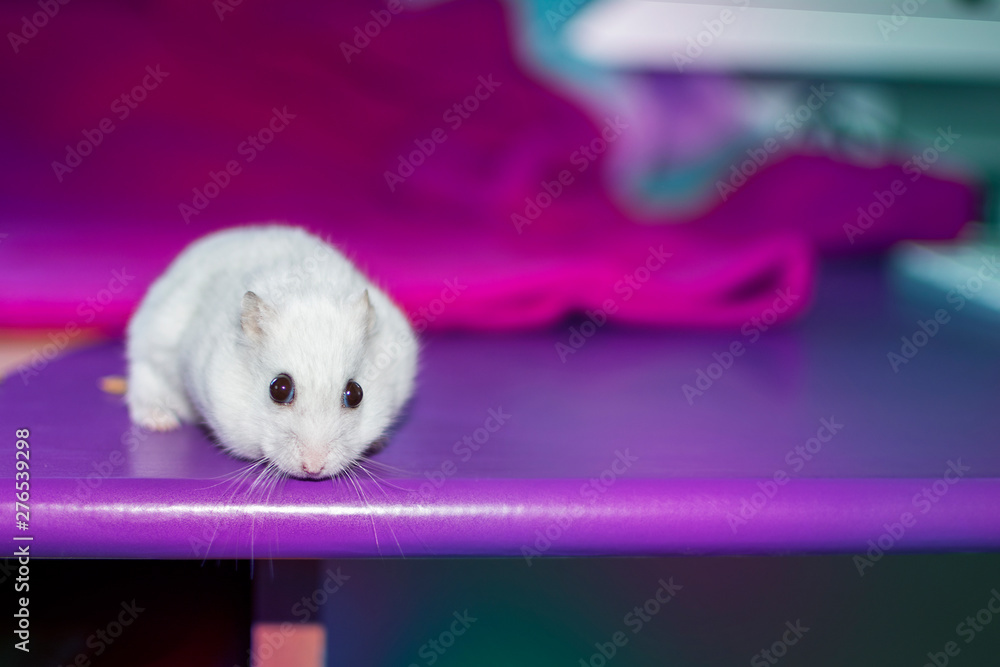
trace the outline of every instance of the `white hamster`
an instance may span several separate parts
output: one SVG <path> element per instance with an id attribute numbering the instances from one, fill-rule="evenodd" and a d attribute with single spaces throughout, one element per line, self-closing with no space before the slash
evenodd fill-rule
<path id="1" fill-rule="evenodd" d="M 303 230 L 278 224 L 228 229 L 205 236 L 186 248 L 148 290 L 127 327 L 128 384 L 125 398 L 132 421 L 152 430 L 169 430 L 202 417 L 226 449 L 241 459 L 265 458 L 287 474 L 306 478 L 332 477 L 361 457 L 373 442 L 381 439 L 413 392 L 418 346 L 411 325 L 398 307 L 332 246 Z"/>

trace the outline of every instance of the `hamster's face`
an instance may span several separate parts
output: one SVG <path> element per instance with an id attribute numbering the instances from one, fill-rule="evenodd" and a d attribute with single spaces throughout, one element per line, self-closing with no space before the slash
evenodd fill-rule
<path id="1" fill-rule="evenodd" d="M 249 393 L 245 418 L 263 455 L 284 472 L 299 478 L 320 478 L 333 476 L 351 465 L 384 433 L 392 418 L 385 399 L 375 386 L 362 386 L 360 376 L 375 316 L 366 291 L 340 302 L 330 302 L 327 297 L 301 298 L 270 306 L 251 292 L 244 297 L 242 319 L 246 350 Z"/>

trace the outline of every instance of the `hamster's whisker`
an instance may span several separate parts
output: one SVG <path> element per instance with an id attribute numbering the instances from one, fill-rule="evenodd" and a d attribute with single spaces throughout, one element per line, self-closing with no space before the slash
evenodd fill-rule
<path id="1" fill-rule="evenodd" d="M 233 471 L 226 472 L 216 476 L 210 477 L 207 479 L 216 480 L 220 480 L 218 484 L 212 485 L 213 486 L 217 486 L 222 483 L 243 474 L 247 470 L 259 465 L 264 458 L 254 460 L 239 468 Z M 212 488 L 210 485 L 210 487 L 205 488 Z"/>
<path id="2" fill-rule="evenodd" d="M 363 465 L 359 462 L 355 462 L 354 467 L 363 472 L 371 479 L 377 489 L 388 499 L 389 497 L 387 493 L 384 488 L 380 485 L 374 475 Z"/>
<path id="3" fill-rule="evenodd" d="M 271 471 L 276 468 L 274 462 L 267 459 L 266 464 L 254 480 L 247 492 L 247 497 L 248 501 L 247 507 L 251 514 L 250 549 L 251 547 L 251 579 L 253 575 L 256 529 L 256 513 L 252 510 L 255 504 L 253 496 L 256 489 L 258 492 L 258 502 L 264 498 L 264 494 L 265 486 L 269 479 Z"/>
<path id="4" fill-rule="evenodd" d="M 279 470 L 278 473 L 279 484 L 278 493 L 279 497 L 282 495 L 286 484 L 290 476 L 288 473 L 283 470 Z M 280 550 L 280 531 L 275 531 L 275 547 Z"/>
<path id="5" fill-rule="evenodd" d="M 397 485 L 393 484 L 384 478 L 377 477 L 377 474 L 373 474 L 373 471 L 369 470 L 363 461 L 360 460 L 355 462 L 356 466 L 367 474 L 375 482 L 377 487 L 388 497 L 383 488 L 379 484 L 380 480 L 384 484 L 403 492 L 408 491 Z"/>
<path id="6" fill-rule="evenodd" d="M 263 482 L 259 490 L 259 502 L 256 504 L 269 504 L 272 490 L 279 477 L 280 470 L 273 461 L 269 461 L 262 474 Z M 270 542 L 267 543 L 269 555 L 273 554 Z M 266 515 L 261 518 L 266 528 Z"/>
<path id="7" fill-rule="evenodd" d="M 359 462 L 355 462 L 357 467 L 361 472 L 365 473 L 375 486 L 375 488 L 382 492 L 382 495 L 385 496 L 386 500 L 389 500 L 389 496 L 384 487 L 380 484 L 378 479 L 369 469 L 365 467 Z M 404 490 L 393 484 L 385 483 L 400 491 Z"/>
<path id="8" fill-rule="evenodd" d="M 222 511 L 218 520 L 215 524 L 206 552 L 206 560 L 217 536 L 222 522 L 228 508 L 234 506 L 234 500 L 241 487 L 243 481 L 251 473 L 253 469 L 260 465 L 260 460 L 243 468 L 235 473 L 226 490 L 222 492 L 219 503 Z"/>
<path id="9" fill-rule="evenodd" d="M 411 533 L 424 548 L 426 553 L 433 553 L 430 548 L 413 525 L 409 523 L 404 523 L 409 529 Z M 370 476 L 375 484 L 381 488 L 378 477 L 366 468 L 362 463 L 362 461 L 358 461 L 359 466 Z M 382 478 L 382 482 L 409 495 L 413 494 L 412 490 L 405 489 L 393 484 Z M 366 458 L 365 463 L 379 463 Z M 407 476 L 411 476 L 416 473 L 407 472 Z M 402 558 L 406 557 L 404 553 L 400 549 Z M 391 465 L 386 467 L 394 468 Z M 384 488 L 382 493 L 385 493 Z M 400 470 L 396 468 L 394 470 Z"/>
<path id="10" fill-rule="evenodd" d="M 269 474 L 263 485 L 261 490 L 262 504 L 270 504 L 271 496 L 279 478 L 276 474 Z"/>
<path id="11" fill-rule="evenodd" d="M 350 470 L 346 468 L 343 472 L 344 478 L 352 485 L 359 500 L 367 506 L 363 499 Z M 377 532 L 373 521 L 372 526 L 377 549 L 381 557 L 381 551 L 377 534 Z"/>
<path id="12" fill-rule="evenodd" d="M 259 499 L 258 504 L 269 504 L 272 492 L 280 477 L 280 470 L 273 462 L 269 462 L 269 465 L 265 469 L 263 476 L 263 480 L 259 490 Z"/>
<path id="13" fill-rule="evenodd" d="M 263 468 L 254 480 L 247 492 L 248 499 L 252 500 L 251 496 L 257 488 L 261 485 L 263 481 L 266 481 L 268 474 L 274 464 L 268 460 Z"/>
<path id="14" fill-rule="evenodd" d="M 270 505 L 272 495 L 282 480 L 284 475 L 284 471 L 275 467 L 267 486 L 267 493 L 265 503 Z M 273 560 L 274 556 L 274 549 L 278 546 L 276 541 L 273 545 L 269 540 L 268 544 L 269 562 L 271 574 L 273 580 L 274 574 Z M 277 541 L 277 531 L 275 531 L 275 540 Z M 278 493 L 280 498 L 281 492 Z"/>
<path id="15" fill-rule="evenodd" d="M 353 481 L 358 492 L 367 509 L 372 524 L 373 532 L 376 537 L 377 546 L 379 551 L 380 557 L 383 557 L 383 553 L 378 542 L 377 531 L 376 529 L 377 523 L 374 511 L 364 491 L 361 479 L 356 474 L 352 469 L 348 473 Z"/>
<path id="16" fill-rule="evenodd" d="M 384 557 L 380 545 L 374 513 L 364 494 L 353 470 L 350 467 L 344 470 L 345 475 L 348 480 L 354 487 L 357 493 L 358 497 L 368 510 L 369 517 L 371 521 L 373 533 L 378 553 L 380 557 Z"/>
<path id="17" fill-rule="evenodd" d="M 401 477 L 412 477 L 416 475 L 415 471 L 402 469 L 371 458 L 364 459 L 366 464 L 382 469 L 384 472 L 396 474 Z"/>
<path id="18" fill-rule="evenodd" d="M 366 467 L 365 463 L 374 463 L 369 459 L 360 459 L 353 463 L 368 475 L 377 488 L 383 493 L 387 500 L 391 500 L 382 485 L 385 484 L 402 492 L 410 493 L 408 490 L 391 483 L 375 474 Z M 410 531 L 413 535 L 425 548 L 427 552 L 431 551 L 417 531 L 410 525 Z M 396 537 L 390 522 L 387 517 L 386 521 L 389 528 L 397 542 L 397 546 L 399 546 L 398 538 Z M 407 557 L 400 547 L 400 553 L 403 558 Z"/>
<path id="19" fill-rule="evenodd" d="M 388 495 L 371 473 L 356 461 L 352 467 L 357 467 L 367 474 L 372 480 L 375 485 L 383 494 L 388 499 L 390 499 Z M 406 558 L 398 539 L 390 522 L 387 518 L 385 522 L 389 530 L 391 535 L 395 541 L 401 557 Z M 372 517 L 374 524 L 374 511 Z"/>
<path id="20" fill-rule="evenodd" d="M 244 484 L 251 474 L 259 467 L 267 462 L 266 458 L 261 458 L 251 463 L 235 473 L 233 478 L 230 482 L 227 492 L 232 491 L 228 499 L 228 504 L 231 505 L 236 495 L 242 488 Z"/>
<path id="21" fill-rule="evenodd" d="M 361 461 L 356 461 L 357 466 L 369 476 L 375 485 L 383 494 L 387 500 L 391 501 L 391 499 L 380 483 L 379 478 L 365 467 Z M 406 558 L 405 554 L 402 549 L 387 516 L 386 522 L 400 550 L 401 557 Z M 410 531 L 426 549 L 426 544 L 414 528 L 410 525 Z M 382 482 L 402 492 L 407 492 L 407 490 L 386 481 L 382 478 Z M 431 550 L 427 548 L 428 553 Z"/>
<path id="22" fill-rule="evenodd" d="M 236 470 L 212 479 L 224 478 L 217 483 L 204 488 L 207 489 L 219 486 L 228 479 L 228 485 L 221 495 L 220 500 L 220 506 L 223 510 L 234 505 L 234 501 L 243 484 L 253 471 L 267 461 L 264 457 L 251 462 Z M 214 525 L 212 534 L 207 546 L 202 564 L 206 563 L 219 531 L 223 520 L 221 516 Z"/>

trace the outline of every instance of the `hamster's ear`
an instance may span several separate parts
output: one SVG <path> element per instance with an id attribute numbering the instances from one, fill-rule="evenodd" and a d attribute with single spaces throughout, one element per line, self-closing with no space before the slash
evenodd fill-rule
<path id="1" fill-rule="evenodd" d="M 265 325 L 273 315 L 272 309 L 257 295 L 251 291 L 247 291 L 242 298 L 241 315 L 241 326 L 243 331 L 252 342 L 260 342 L 264 336 Z"/>
<path id="2" fill-rule="evenodd" d="M 371 303 L 368 291 L 366 288 L 360 293 L 352 297 L 351 302 L 353 307 L 360 311 L 364 327 L 365 334 L 368 335 L 374 331 L 376 320 L 376 313 Z"/>

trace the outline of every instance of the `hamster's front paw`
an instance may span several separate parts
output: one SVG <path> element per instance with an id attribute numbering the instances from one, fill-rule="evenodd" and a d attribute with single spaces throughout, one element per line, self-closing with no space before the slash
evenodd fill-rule
<path id="1" fill-rule="evenodd" d="M 192 411 L 186 399 L 149 365 L 137 362 L 130 369 L 125 398 L 132 421 L 149 430 L 158 431 L 167 431 L 177 429 L 183 420 L 192 421 Z"/>
<path id="2" fill-rule="evenodd" d="M 180 421 L 176 415 L 171 411 L 160 406 L 149 406 L 151 405 L 137 406 L 132 405 L 129 410 L 132 421 L 149 430 L 156 431 L 168 431 L 176 429 L 180 426 Z"/>

